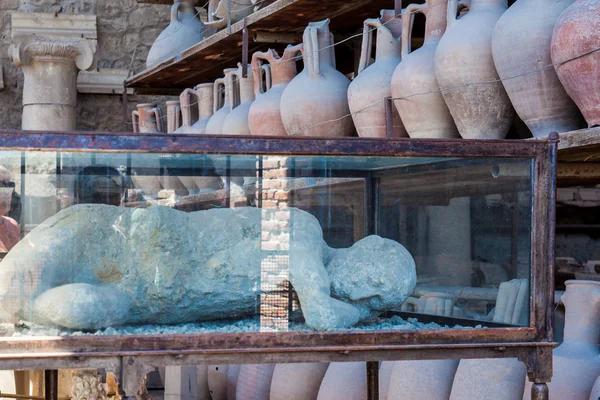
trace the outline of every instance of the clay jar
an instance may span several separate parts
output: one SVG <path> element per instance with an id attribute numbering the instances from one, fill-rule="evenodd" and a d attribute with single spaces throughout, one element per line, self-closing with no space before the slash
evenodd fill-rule
<path id="1" fill-rule="evenodd" d="M 554 25 L 561 12 L 572 3 L 572 0 L 517 0 L 499 19 L 494 30 L 492 40 L 492 50 L 494 62 L 498 73 L 517 114 L 527 125 L 535 137 L 543 137 L 554 131 L 565 132 L 579 128 L 581 119 L 578 109 L 563 88 L 551 64 L 550 42 Z"/>
<path id="2" fill-rule="evenodd" d="M 394 102 L 410 138 L 446 138 L 459 137 L 457 129 L 439 88 L 435 73 L 434 58 L 437 47 L 446 28 L 446 19 L 447 3 L 440 3 L 435 0 L 427 0 L 426 4 L 410 4 L 403 13 L 402 52 L 402 61 L 397 67 L 392 78 L 392 94 L 394 98 Z M 423 46 L 411 53 L 411 30 L 413 25 L 415 13 L 423 13 L 426 19 L 425 34 Z"/>
<path id="3" fill-rule="evenodd" d="M 236 83 L 234 74 L 237 68 L 230 68 L 224 70 L 225 77 L 215 80 L 214 84 L 213 99 L 214 97 L 213 108 L 213 114 L 207 123 L 206 130 L 206 134 L 217 135 L 221 135 L 222 133 L 223 124 L 227 116 L 230 112 L 232 108 L 232 104 L 236 105 L 237 97 Z"/>
<path id="4" fill-rule="evenodd" d="M 228 25 L 227 20 L 229 14 L 232 24 L 241 20 L 252 13 L 254 8 L 253 4 L 251 0 L 241 0 L 229 1 L 229 5 L 230 9 L 228 11 L 228 0 L 210 0 L 208 4 L 208 12 L 207 14 L 208 20 L 205 24 L 210 27 L 220 29 Z"/>
<path id="5" fill-rule="evenodd" d="M 350 81 L 341 73 L 335 69 L 335 57 L 333 43 L 333 36 L 329 30 L 329 19 L 318 22 L 311 22 L 305 30 L 303 37 L 303 43 L 294 47 L 294 51 L 302 52 L 305 68 L 285 88 L 281 97 L 281 115 L 284 127 L 288 135 L 314 136 L 318 137 L 329 136 L 339 137 L 352 135 L 354 130 L 352 119 L 349 114 L 347 92 Z"/>
<path id="6" fill-rule="evenodd" d="M 211 397 L 212 400 L 228 400 L 227 389 L 227 385 L 228 365 L 209 365 L 208 367 L 207 376 L 208 386 Z"/>
<path id="7" fill-rule="evenodd" d="M 176 131 L 177 133 L 196 134 L 201 134 L 206 133 L 206 127 L 210 118 L 213 114 L 214 95 L 213 91 L 214 85 L 213 83 L 205 83 L 196 86 L 194 89 L 187 89 L 182 92 L 180 96 L 180 100 L 182 116 L 182 126 Z M 198 111 L 199 119 L 193 124 L 191 124 L 191 105 L 190 98 L 192 95 L 196 97 L 196 101 L 198 106 Z"/>
<path id="8" fill-rule="evenodd" d="M 351 83 L 348 90 L 348 98 L 349 106 L 357 132 L 360 137 L 369 137 L 382 138 L 386 137 L 385 99 L 391 96 L 391 83 L 392 76 L 401 59 L 401 41 L 402 23 L 400 18 L 395 18 L 395 10 L 381 10 L 381 17 L 376 19 L 367 19 L 364 23 L 363 37 L 358 75 Z M 408 136 L 397 111 L 394 107 L 392 111 L 393 129 L 393 137 Z M 368 65 L 372 50 L 373 29 L 377 30 L 376 54 L 375 61 L 372 65 Z"/>
<path id="9" fill-rule="evenodd" d="M 600 374 L 600 348 L 598 344 L 600 340 L 600 281 L 571 280 L 565 282 L 566 290 L 562 298 L 566 312 L 565 321 L 564 342 L 553 351 L 553 373 L 552 380 L 548 385 L 551 399 L 588 400 L 595 380 Z M 528 381 L 523 399 L 529 400 L 531 385 Z"/>
<path id="10" fill-rule="evenodd" d="M 175 1 L 171 9 L 170 23 L 160 34 L 153 44 L 148 54 L 146 65 L 148 68 L 174 56 L 175 55 L 198 43 L 215 30 L 206 28 L 196 15 L 196 11 L 191 1 Z"/>
<path id="11" fill-rule="evenodd" d="M 322 382 L 318 395 L 317 400 L 367 400 L 366 362 L 334 362 L 329 365 Z"/>
<path id="12" fill-rule="evenodd" d="M 554 27 L 551 45 L 551 57 L 556 72 L 565 90 L 581 111 L 589 127 L 600 125 L 600 53 L 596 51 L 587 55 L 600 44 L 600 2 L 596 0 L 578 0 L 561 14 Z"/>
<path id="13" fill-rule="evenodd" d="M 449 0 L 447 14 L 447 27 L 435 53 L 435 71 L 442 94 L 461 136 L 466 139 L 503 139 L 507 134 L 514 119 L 514 110 L 496 71 L 493 60 L 491 45 L 492 36 L 495 24 L 508 7 L 507 0 L 471 0 L 468 13 L 457 20 L 459 4 L 458 0 Z"/>
<path id="14" fill-rule="evenodd" d="M 252 70 L 254 75 L 255 93 L 255 99 L 250 108 L 248 119 L 250 130 L 253 135 L 272 135 L 282 136 L 287 135 L 281 117 L 280 105 L 283 92 L 287 85 L 297 75 L 296 62 L 293 56 L 293 46 L 289 46 L 285 49 L 282 57 L 279 56 L 275 50 L 270 49 L 266 52 L 257 52 L 252 55 Z M 271 86 L 266 92 L 262 86 L 263 80 L 261 76 L 262 64 L 262 60 L 269 62 L 271 77 Z"/>
<path id="15" fill-rule="evenodd" d="M 313 400 L 317 398 L 321 384 L 328 367 L 329 363 L 298 363 L 294 364 L 276 364 L 274 372 L 270 392 L 270 400 Z"/>
<path id="16" fill-rule="evenodd" d="M 247 76 L 243 77 L 241 64 L 239 64 L 237 70 L 231 74 L 234 75 L 239 86 L 239 105 L 234 103 L 234 97 L 230 92 L 229 99 L 231 111 L 226 117 L 223 123 L 222 134 L 243 135 L 251 135 L 248 120 L 248 116 L 251 104 L 252 104 L 255 98 L 254 93 L 254 78 L 250 71 L 247 71 Z"/>
<path id="17" fill-rule="evenodd" d="M 162 133 L 160 110 L 155 104 L 149 103 L 137 104 L 137 110 L 132 112 L 132 117 L 133 131 L 137 133 Z"/>
<path id="18" fill-rule="evenodd" d="M 394 361 L 389 382 L 387 400 L 401 399 L 414 400 L 420 399 L 437 400 L 448 400 L 452 387 L 453 380 L 458 366 L 459 360 L 422 360 L 414 361 Z"/>
<path id="19" fill-rule="evenodd" d="M 179 101 L 166 101 L 167 113 L 167 133 L 174 133 L 179 127 L 181 123 L 181 109 Z"/>
<path id="20" fill-rule="evenodd" d="M 269 400 L 270 388 L 275 364 L 246 364 L 241 366 L 237 382 L 236 393 L 236 399 L 251 400 Z"/>

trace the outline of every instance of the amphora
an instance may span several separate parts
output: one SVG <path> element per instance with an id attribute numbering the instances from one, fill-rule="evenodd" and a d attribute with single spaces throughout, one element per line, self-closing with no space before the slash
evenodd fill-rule
<path id="1" fill-rule="evenodd" d="M 499 19 L 494 30 L 492 40 L 492 49 L 494 64 L 516 112 L 529 128 L 535 137 L 543 137 L 554 131 L 561 133 L 577 129 L 581 126 L 582 120 L 579 111 L 562 86 L 551 63 L 551 39 L 555 22 L 564 9 L 570 5 L 573 0 L 517 0 Z"/>
<path id="2" fill-rule="evenodd" d="M 555 70 L 565 90 L 581 111 L 589 127 L 600 125 L 600 52 L 596 51 L 600 43 L 600 0 L 577 0 L 561 14 L 554 27 L 551 45 L 551 55 Z"/>
<path id="3" fill-rule="evenodd" d="M 402 61 L 396 68 L 392 78 L 392 93 L 396 107 L 409 136 L 413 138 L 446 138 L 459 137 L 456 126 L 442 95 L 435 75 L 434 56 L 440 40 L 446 29 L 446 21 L 447 3 L 434 0 L 427 0 L 425 4 L 411 4 L 403 11 L 402 54 Z M 411 52 L 411 39 L 415 13 L 423 13 L 426 19 L 424 42 L 421 48 Z"/>
<path id="4" fill-rule="evenodd" d="M 179 101 L 166 101 L 167 113 L 167 133 L 173 133 L 180 127 L 181 123 L 181 107 Z"/>
<path id="5" fill-rule="evenodd" d="M 336 70 L 333 40 L 333 36 L 329 30 L 329 19 L 318 22 L 311 22 L 305 30 L 303 37 L 303 43 L 293 47 L 296 52 L 302 52 L 305 68 L 285 88 L 281 97 L 281 116 L 287 135 L 315 136 L 319 137 L 328 136 L 340 137 L 352 135 L 354 130 L 353 124 L 348 105 L 347 91 L 350 82 L 343 74 Z"/>
<path id="6" fill-rule="evenodd" d="M 282 95 L 287 85 L 297 75 L 296 62 L 294 55 L 294 47 L 288 46 L 280 57 L 275 50 L 270 49 L 266 52 L 257 52 L 252 55 L 252 70 L 254 75 L 255 95 L 255 99 L 250 108 L 248 119 L 250 130 L 253 135 L 272 135 L 283 136 L 287 135 L 281 116 L 280 104 Z M 263 80 L 261 76 L 261 71 L 263 66 L 262 61 L 267 61 L 270 67 L 271 87 L 266 90 L 263 86 Z"/>
<path id="7" fill-rule="evenodd" d="M 245 364 L 241 366 L 236 387 L 236 399 L 253 400 L 269 400 L 270 390 L 275 364 Z"/>
<path id="8" fill-rule="evenodd" d="M 180 99 L 182 118 L 182 126 L 175 132 L 179 133 L 194 134 L 201 134 L 206 133 L 206 128 L 209 120 L 213 114 L 214 90 L 214 83 L 205 83 L 197 85 L 194 89 L 186 89 L 180 94 Z M 191 119 L 191 109 L 192 105 L 191 100 L 191 96 L 195 96 L 198 109 L 198 120 L 192 124 Z"/>
<path id="9" fill-rule="evenodd" d="M 205 26 L 197 16 L 192 0 L 183 0 L 181 1 L 175 1 L 171 9 L 170 19 L 170 23 L 160 34 L 151 47 L 148 54 L 146 64 L 147 68 L 151 67 L 182 52 L 188 48 L 198 43 L 215 31 Z"/>
<path id="10" fill-rule="evenodd" d="M 466 139 L 503 139 L 507 134 L 514 119 L 514 110 L 502 83 L 498 81 L 499 77 L 494 64 L 491 45 L 493 31 L 497 21 L 506 10 L 508 6 L 507 0 L 472 0 L 468 6 L 457 0 L 449 0 L 447 14 L 447 27 L 435 53 L 435 73 L 443 96 L 461 136 Z M 458 20 L 457 15 L 460 7 L 466 7 L 470 10 Z"/>
<path id="11" fill-rule="evenodd" d="M 596 379 L 600 374 L 600 282 L 596 281 L 576 280 L 565 281 L 566 290 L 562 298 L 566 313 L 564 340 L 562 344 L 553 350 L 553 374 L 552 379 L 548 386 L 551 399 L 588 400 Z M 523 400 L 530 400 L 531 383 L 527 382 Z"/>
<path id="12" fill-rule="evenodd" d="M 154 103 L 143 103 L 137 105 L 137 110 L 132 112 L 132 117 L 133 131 L 137 133 L 161 133 L 162 129 L 161 124 L 161 119 L 160 110 Z"/>
<path id="13" fill-rule="evenodd" d="M 222 29 L 228 25 L 228 16 L 231 20 L 230 23 L 232 24 L 241 20 L 245 17 L 251 14 L 254 10 L 254 6 L 251 0 L 209 0 L 208 5 L 208 11 L 207 15 L 208 19 L 206 25 L 212 28 Z"/>
<path id="14" fill-rule="evenodd" d="M 238 83 L 239 91 L 239 100 L 237 103 L 230 92 L 229 99 L 231 110 L 223 122 L 222 134 L 241 135 L 250 135 L 249 118 L 249 114 L 250 108 L 255 99 L 254 90 L 254 75 L 247 71 L 247 76 L 243 77 L 241 64 L 238 64 L 238 68 L 232 73 Z M 259 69 L 259 79 L 261 78 Z"/>
<path id="15" fill-rule="evenodd" d="M 221 135 L 222 133 L 223 124 L 227 116 L 232 111 L 232 105 L 237 105 L 237 100 L 238 98 L 235 77 L 236 68 L 229 68 L 224 70 L 224 78 L 220 78 L 214 81 L 213 100 L 213 114 L 208 121 L 206 127 L 206 133 L 213 135 Z"/>
<path id="16" fill-rule="evenodd" d="M 367 400 L 367 382 L 366 375 L 367 371 L 365 362 L 332 362 L 329 366 L 325 374 L 319 390 L 317 400 Z"/>
<path id="17" fill-rule="evenodd" d="M 270 400 L 313 400 L 317 398 L 322 381 L 328 368 L 328 363 L 293 363 L 288 364 L 277 364 L 274 371 L 270 391 Z"/>
<path id="18" fill-rule="evenodd" d="M 394 71 L 401 60 L 401 44 L 402 22 L 400 18 L 395 18 L 395 10 L 381 10 L 380 18 L 364 20 L 363 36 L 358 75 L 351 83 L 348 90 L 348 98 L 349 106 L 357 132 L 360 137 L 369 137 L 382 138 L 386 137 L 385 99 L 391 96 L 391 82 Z M 393 137 L 408 136 L 397 111 L 394 107 L 392 111 L 393 131 Z M 376 55 L 374 64 L 368 65 L 372 51 L 372 38 L 374 29 L 377 29 L 376 42 Z"/>

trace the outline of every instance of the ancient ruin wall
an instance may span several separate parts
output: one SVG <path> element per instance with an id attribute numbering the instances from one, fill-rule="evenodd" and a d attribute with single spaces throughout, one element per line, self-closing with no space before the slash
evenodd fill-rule
<path id="1" fill-rule="evenodd" d="M 164 5 L 156 5 L 138 4 L 136 0 L 0 0 L 0 7 L 0 60 L 3 68 L 4 90 L 0 92 L 0 129 L 20 129 L 21 125 L 23 78 L 23 74 L 13 63 L 7 53 L 11 42 L 11 11 L 28 12 L 52 12 L 94 14 L 98 16 L 98 47 L 97 56 L 99 68 L 110 68 L 129 69 L 131 65 L 136 72 L 143 69 L 148 51 L 155 39 L 168 23 L 170 8 Z M 127 127 L 124 125 L 122 95 L 78 94 L 77 130 L 122 131 Z M 129 108 L 135 107 L 135 103 L 153 99 L 148 97 L 136 96 L 129 96 Z M 135 50 L 136 54 L 132 65 L 132 57 Z"/>

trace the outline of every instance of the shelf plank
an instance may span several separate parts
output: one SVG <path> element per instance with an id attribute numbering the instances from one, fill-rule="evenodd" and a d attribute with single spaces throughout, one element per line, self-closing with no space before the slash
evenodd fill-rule
<path id="1" fill-rule="evenodd" d="M 559 150 L 559 162 L 594 163 L 600 163 L 600 127 L 585 129 L 563 133 L 559 135 L 560 139 L 558 146 Z"/>
<path id="2" fill-rule="evenodd" d="M 224 29 L 179 54 L 135 75 L 126 81 L 127 87 L 138 88 L 145 93 L 161 94 L 165 90 L 183 89 L 205 82 L 209 82 L 221 76 L 224 68 L 235 67 L 241 59 L 241 50 L 243 21 L 231 25 L 231 34 Z M 249 35 L 252 39 L 254 32 L 289 33 L 299 35 L 311 21 L 319 21 L 327 18 L 331 19 L 330 30 L 337 33 L 359 32 L 365 19 L 377 17 L 381 8 L 393 8 L 394 2 L 390 0 L 364 0 L 358 1 L 336 0 L 279 0 L 247 17 Z M 249 47 L 250 54 L 259 50 L 265 50 L 271 46 L 267 43 L 257 43 L 250 40 Z M 405 0 L 406 5 L 411 1 Z"/>

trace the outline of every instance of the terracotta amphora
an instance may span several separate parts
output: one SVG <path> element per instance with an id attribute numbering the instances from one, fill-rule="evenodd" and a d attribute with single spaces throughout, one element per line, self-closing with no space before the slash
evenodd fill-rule
<path id="1" fill-rule="evenodd" d="M 241 365 L 229 365 L 227 376 L 227 400 L 236 400 L 237 383 L 241 367 Z"/>
<path id="2" fill-rule="evenodd" d="M 248 115 L 252 104 L 255 98 L 254 91 L 254 77 L 250 70 L 247 71 L 247 76 L 243 78 L 241 64 L 239 64 L 237 70 L 232 73 L 238 83 L 239 91 L 239 100 L 236 104 L 230 92 L 229 99 L 231 110 L 223 122 L 222 134 L 233 135 L 251 135 L 248 120 Z"/>
<path id="3" fill-rule="evenodd" d="M 507 0 L 472 0 L 468 6 L 469 12 L 457 20 L 458 12 L 463 3 L 456 0 L 449 0 L 447 14 L 447 27 L 435 53 L 435 72 L 440 89 L 460 134 L 464 139 L 503 139 L 507 135 L 514 118 L 514 110 L 502 83 L 498 81 L 499 77 L 494 65 L 491 46 L 492 35 L 496 23 L 508 6 Z"/>
<path id="4" fill-rule="evenodd" d="M 518 400 L 522 399 L 525 383 L 524 379 L 526 375 L 527 371 L 525 364 L 514 358 L 508 358 L 504 359 L 461 359 L 454 378 L 450 400 L 476 399 L 497 400 Z"/>
<path id="5" fill-rule="evenodd" d="M 232 104 L 237 106 L 237 83 L 235 80 L 235 73 L 238 68 L 229 68 L 224 70 L 224 78 L 217 79 L 214 83 L 213 98 L 213 114 L 208 121 L 206 127 L 206 133 L 213 135 L 221 135 L 222 133 L 223 124 L 227 116 L 232 111 Z"/>
<path id="6" fill-rule="evenodd" d="M 236 390 L 236 399 L 245 400 L 269 400 L 270 390 L 275 364 L 246 364 L 241 366 L 238 378 Z"/>
<path id="7" fill-rule="evenodd" d="M 389 385 L 394 362 L 390 361 L 380 362 L 379 375 L 379 400 L 386 400 L 389 388 Z"/>
<path id="8" fill-rule="evenodd" d="M 182 125 L 175 133 L 196 134 L 201 134 L 206 133 L 206 128 L 209 120 L 213 114 L 214 90 L 214 83 L 205 83 L 197 85 L 194 89 L 186 89 L 180 94 L 180 99 L 182 118 Z M 195 96 L 198 107 L 198 120 L 192 124 L 191 121 L 191 110 L 192 104 L 190 99 L 192 95 Z"/>
<path id="9" fill-rule="evenodd" d="M 566 290 L 561 299 L 565 306 L 566 315 L 564 337 L 564 342 L 553 351 L 553 373 L 552 380 L 548 385 L 551 400 L 588 400 L 596 379 L 600 374 L 600 282 L 596 281 L 576 280 L 565 281 Z M 531 383 L 527 382 L 523 399 L 530 400 Z"/>
<path id="10" fill-rule="evenodd" d="M 167 113 L 167 133 L 173 133 L 180 127 L 181 123 L 181 110 L 180 101 L 166 101 Z"/>
<path id="11" fill-rule="evenodd" d="M 402 52 L 402 61 L 397 67 L 392 78 L 392 94 L 394 98 L 394 102 L 409 136 L 413 138 L 446 138 L 459 137 L 457 129 L 439 88 L 435 73 L 434 58 L 437 47 L 446 28 L 446 21 L 447 3 L 434 0 L 427 0 L 426 4 L 410 4 L 403 13 Z M 424 44 L 420 48 L 411 53 L 411 39 L 415 13 L 423 13 L 426 19 Z"/>
<path id="12" fill-rule="evenodd" d="M 329 19 L 318 22 L 311 22 L 305 30 L 303 37 L 303 43 L 293 47 L 296 52 L 302 52 L 305 68 L 285 88 L 281 97 L 281 115 L 284 126 L 288 135 L 295 135 L 321 137 L 328 136 L 338 137 L 353 135 L 354 128 L 348 105 L 347 91 L 350 81 L 343 74 L 336 70 L 333 40 L 333 36 L 329 29 Z"/>
<path id="13" fill-rule="evenodd" d="M 209 365 L 207 373 L 208 386 L 211 397 L 212 400 L 228 400 L 227 391 L 227 381 L 228 365 Z"/>
<path id="14" fill-rule="evenodd" d="M 152 103 L 137 104 L 137 110 L 132 112 L 132 117 L 133 131 L 137 133 L 162 133 L 160 109 Z"/>
<path id="15" fill-rule="evenodd" d="M 348 90 L 348 98 L 349 106 L 357 132 L 360 137 L 369 137 L 382 138 L 386 137 L 385 98 L 391 97 L 391 82 L 392 76 L 401 59 L 401 43 L 402 23 L 401 18 L 395 18 L 395 10 L 381 10 L 381 18 L 369 19 L 365 20 L 364 25 L 360 61 L 358 69 L 358 75 L 351 83 Z M 395 106 L 392 111 L 393 131 L 393 137 L 408 136 Z M 372 39 L 375 28 L 377 32 L 375 62 L 369 66 L 372 50 Z"/>
<path id="16" fill-rule="evenodd" d="M 317 398 L 322 381 L 328 368 L 329 363 L 297 363 L 293 364 L 277 364 L 274 371 L 271 385 L 270 400 L 314 400 Z"/>
<path id="17" fill-rule="evenodd" d="M 281 98 L 285 88 L 288 84 L 297 74 L 296 61 L 293 56 L 294 51 L 292 46 L 288 46 L 280 57 L 275 50 L 270 49 L 266 52 L 257 52 L 252 55 L 252 70 L 254 75 L 255 89 L 255 100 L 250 107 L 249 116 L 249 124 L 252 135 L 262 135 L 285 136 L 287 134 L 282 121 L 280 108 Z M 268 62 L 270 67 L 271 81 L 271 87 L 265 91 L 262 86 L 263 79 L 260 77 L 263 60 Z"/>
<path id="18" fill-rule="evenodd" d="M 387 399 L 392 400 L 400 399 L 413 400 L 425 399 L 432 400 L 446 400 L 449 398 L 455 373 L 459 362 L 458 360 L 422 360 L 414 361 L 397 361 L 393 363 L 389 384 Z"/>
<path id="19" fill-rule="evenodd" d="M 334 362 L 329 365 L 322 382 L 318 395 L 317 400 L 367 400 L 367 380 L 366 375 L 367 371 L 365 362 Z"/>
<path id="20" fill-rule="evenodd" d="M 254 10 L 254 6 L 251 0 L 209 0 L 208 5 L 208 11 L 207 15 L 208 19 L 206 25 L 212 28 L 222 29 L 228 25 L 228 15 L 231 19 L 231 24 L 232 24 L 241 20 L 245 17 L 251 14 Z M 229 4 L 229 11 L 228 8 L 228 2 Z"/>
<path id="21" fill-rule="evenodd" d="M 170 24 L 163 30 L 150 48 L 147 58 L 146 66 L 149 68 L 182 52 L 188 48 L 198 43 L 214 32 L 214 29 L 208 28 L 202 23 L 198 17 L 195 9 L 191 0 L 184 0 L 180 1 L 175 1 L 171 9 L 170 20 Z"/>
<path id="22" fill-rule="evenodd" d="M 499 19 L 494 30 L 492 40 L 492 49 L 494 64 L 516 112 L 529 128 L 535 137 L 544 137 L 553 131 L 562 132 L 578 129 L 582 122 L 579 111 L 562 86 L 551 63 L 551 38 L 554 25 L 561 12 L 571 4 L 573 0 L 517 0 Z"/>
<path id="23" fill-rule="evenodd" d="M 555 70 L 565 90 L 581 111 L 589 127 L 600 125 L 600 52 L 596 51 L 600 43 L 600 0 L 577 0 L 561 14 L 554 27 L 551 45 L 551 55 Z"/>

